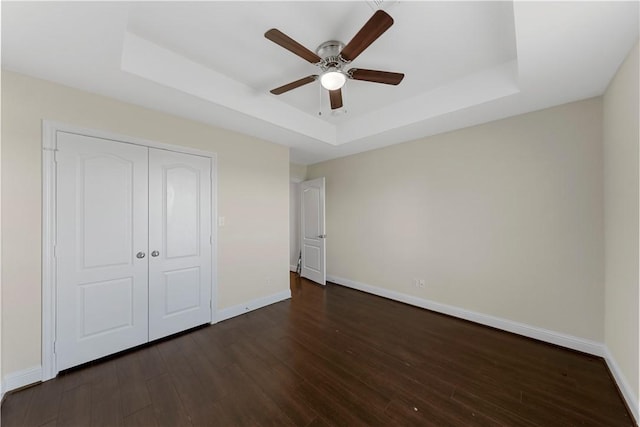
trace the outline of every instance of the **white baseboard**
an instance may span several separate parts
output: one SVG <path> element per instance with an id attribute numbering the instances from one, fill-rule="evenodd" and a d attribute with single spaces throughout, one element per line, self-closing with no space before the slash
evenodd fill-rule
<path id="1" fill-rule="evenodd" d="M 296 272 L 297 268 L 295 265 L 290 265 L 290 271 L 292 272 Z"/>
<path id="2" fill-rule="evenodd" d="M 245 313 L 291 298 L 291 292 L 289 288 L 285 291 L 255 299 L 242 304 L 219 310 L 216 315 L 216 322 L 220 322 Z"/>
<path id="3" fill-rule="evenodd" d="M 7 392 L 35 383 L 42 381 L 42 366 L 36 366 L 31 368 L 8 374 L 4 378 L 2 382 L 2 398 Z"/>
<path id="4" fill-rule="evenodd" d="M 636 424 L 640 423 L 639 400 L 622 373 L 619 366 L 607 347 L 605 347 L 605 353 L 604 358 L 610 371 L 612 374 L 635 420 Z"/>
<path id="5" fill-rule="evenodd" d="M 338 277 L 327 275 L 327 281 L 383 297 L 448 315 L 514 333 L 583 352 L 604 357 L 604 345 L 601 343 L 529 325 L 448 305 L 425 299 L 393 291 Z"/>

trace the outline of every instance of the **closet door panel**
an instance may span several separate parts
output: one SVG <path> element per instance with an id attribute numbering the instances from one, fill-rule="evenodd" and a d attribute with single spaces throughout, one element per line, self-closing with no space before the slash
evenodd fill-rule
<path id="1" fill-rule="evenodd" d="M 81 135 L 59 132 L 57 136 L 56 168 L 57 174 L 57 226 L 56 259 L 57 277 L 56 308 L 57 312 L 56 347 L 57 369 L 62 370 L 146 342 L 148 338 L 148 313 L 147 290 L 148 276 L 147 259 L 137 257 L 137 253 L 147 253 L 148 184 L 147 148 Z"/>
<path id="2" fill-rule="evenodd" d="M 149 262 L 149 332 L 151 341 L 211 321 L 211 199 L 211 163 L 209 158 L 157 149 L 149 149 L 149 201 L 150 205 L 149 228 L 149 248 L 151 255 Z"/>

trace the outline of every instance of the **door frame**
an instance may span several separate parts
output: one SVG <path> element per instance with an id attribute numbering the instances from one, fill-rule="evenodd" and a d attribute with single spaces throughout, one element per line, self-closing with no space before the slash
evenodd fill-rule
<path id="1" fill-rule="evenodd" d="M 196 155 L 209 158 L 211 162 L 211 227 L 212 261 L 211 294 L 211 324 L 216 323 L 217 316 L 216 309 L 218 299 L 217 288 L 217 244 L 218 240 L 217 183 L 217 153 L 186 147 L 157 142 L 123 135 L 112 132 L 90 129 L 50 120 L 42 120 L 42 265 L 41 311 L 42 331 L 42 382 L 56 377 L 58 373 L 55 351 L 56 329 L 56 266 L 55 259 L 56 231 L 56 176 L 55 153 L 57 149 L 57 133 L 62 132 L 97 138 L 187 154 Z"/>

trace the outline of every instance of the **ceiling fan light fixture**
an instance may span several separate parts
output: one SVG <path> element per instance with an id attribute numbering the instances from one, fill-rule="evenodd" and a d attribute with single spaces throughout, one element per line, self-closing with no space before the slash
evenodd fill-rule
<path id="1" fill-rule="evenodd" d="M 346 75 L 342 72 L 335 69 L 330 69 L 321 75 L 320 80 L 323 87 L 328 90 L 334 90 L 341 89 L 344 85 L 346 81 Z"/>

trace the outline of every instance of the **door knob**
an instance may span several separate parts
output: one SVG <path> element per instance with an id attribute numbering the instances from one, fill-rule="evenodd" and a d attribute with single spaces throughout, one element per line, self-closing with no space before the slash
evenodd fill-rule
<path id="1" fill-rule="evenodd" d="M 144 258 L 146 254 L 145 253 L 145 252 L 140 251 L 142 252 L 138 252 L 136 255 L 137 258 L 140 259 Z"/>
<path id="2" fill-rule="evenodd" d="M 154 250 L 151 254 L 152 257 L 156 257 L 159 256 L 159 252 L 156 250 Z"/>
<path id="3" fill-rule="evenodd" d="M 318 235 L 318 239 L 319 238 L 323 239 L 326 238 L 326 234 L 321 234 L 323 235 Z"/>

